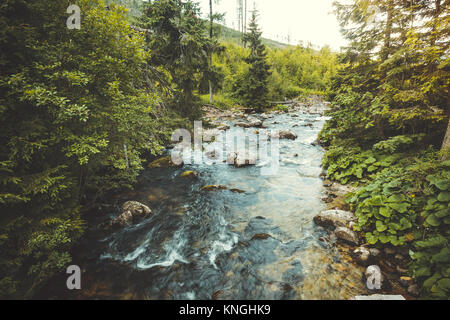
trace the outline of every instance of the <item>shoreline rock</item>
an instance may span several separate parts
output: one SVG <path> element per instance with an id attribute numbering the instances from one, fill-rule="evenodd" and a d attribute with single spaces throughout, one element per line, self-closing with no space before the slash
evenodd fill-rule
<path id="1" fill-rule="evenodd" d="M 336 210 L 329 210 L 323 211 L 314 217 L 314 222 L 318 225 L 324 227 L 346 227 L 356 219 L 353 213 L 349 211 L 340 210 Z"/>
<path id="2" fill-rule="evenodd" d="M 336 237 L 337 238 L 343 240 L 352 244 L 358 245 L 359 243 L 359 238 L 357 234 L 353 231 L 346 227 L 337 227 L 334 232 L 333 232 Z"/>

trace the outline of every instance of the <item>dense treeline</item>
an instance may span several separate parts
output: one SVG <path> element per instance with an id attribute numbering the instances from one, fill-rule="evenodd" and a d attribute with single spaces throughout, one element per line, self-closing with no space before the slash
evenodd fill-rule
<path id="1" fill-rule="evenodd" d="M 323 161 L 329 178 L 344 183 L 353 183 L 361 188 L 349 195 L 348 202 L 358 219 L 355 229 L 362 232 L 368 244 L 381 247 L 390 245 L 408 247 L 411 260 L 409 272 L 421 286 L 423 297 L 448 298 L 450 287 L 450 207 L 450 168 L 448 143 L 443 143 L 450 113 L 450 64 L 449 50 L 450 28 L 450 3 L 446 0 L 424 1 L 419 0 L 405 1 L 384 0 L 380 1 L 355 0 L 350 4 L 335 3 L 336 12 L 344 32 L 351 44 L 340 58 L 345 67 L 335 76 L 329 93 L 333 107 L 330 113 L 332 117 L 322 132 L 320 138 L 329 148 Z"/>
<path id="2" fill-rule="evenodd" d="M 336 75 L 340 64 L 337 58 L 337 54 L 332 52 L 327 46 L 318 51 L 310 47 L 299 46 L 290 46 L 283 49 L 272 49 L 266 47 L 267 57 L 267 62 L 269 66 L 269 74 L 267 80 L 267 100 L 272 101 L 277 101 L 295 98 L 301 95 L 314 94 L 324 94 L 330 86 L 332 77 Z M 219 54 L 215 54 L 213 58 L 213 63 L 220 72 L 221 76 L 219 79 L 217 96 L 215 98 L 215 103 L 222 107 L 228 107 L 234 104 L 242 104 L 246 102 L 239 93 L 238 87 L 242 84 L 242 79 L 249 70 L 249 65 L 245 61 L 249 53 L 249 49 L 230 43 L 224 43 L 225 49 Z"/>
<path id="3" fill-rule="evenodd" d="M 2 142 L 0 146 L 0 203 L 1 207 L 0 226 L 0 297 L 29 297 L 56 272 L 63 270 L 71 262 L 70 249 L 86 228 L 81 216 L 82 210 L 110 191 L 132 186 L 142 168 L 145 153 L 159 153 L 178 117 L 171 110 L 163 109 L 156 91 L 152 89 L 152 74 L 147 65 L 152 53 L 146 50 L 143 36 L 133 31 L 127 21 L 125 8 L 112 5 L 108 7 L 100 0 L 81 0 L 77 2 L 82 12 L 82 25 L 80 30 L 66 29 L 67 9 L 72 1 L 50 0 L 35 1 L 9 0 L 0 4 L 0 122 Z"/>

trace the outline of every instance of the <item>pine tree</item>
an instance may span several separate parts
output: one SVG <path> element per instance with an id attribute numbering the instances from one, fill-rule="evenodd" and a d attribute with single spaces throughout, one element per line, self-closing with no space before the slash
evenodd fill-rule
<path id="1" fill-rule="evenodd" d="M 209 53 L 213 45 L 212 40 L 208 37 L 206 21 L 200 18 L 200 11 L 198 5 L 192 1 L 163 0 L 146 3 L 145 14 L 142 18 L 141 26 L 152 31 L 152 34 L 147 35 L 147 45 L 151 53 L 150 66 L 155 67 L 162 67 L 170 73 L 171 81 L 175 84 L 174 97 L 174 105 L 184 116 L 195 116 L 199 112 L 194 93 L 194 89 L 198 87 L 198 79 L 212 71 L 209 67 Z"/>
<path id="2" fill-rule="evenodd" d="M 261 33 L 259 30 L 257 23 L 257 12 L 255 9 L 252 13 L 252 18 L 249 27 L 249 32 L 243 36 L 243 40 L 248 46 L 250 52 L 245 62 L 251 66 L 245 76 L 235 83 L 236 96 L 241 99 L 243 104 L 247 106 L 255 107 L 260 110 L 267 105 L 268 87 L 268 78 L 270 75 L 270 67 L 267 61 L 267 57 L 266 48 L 261 39 Z"/>

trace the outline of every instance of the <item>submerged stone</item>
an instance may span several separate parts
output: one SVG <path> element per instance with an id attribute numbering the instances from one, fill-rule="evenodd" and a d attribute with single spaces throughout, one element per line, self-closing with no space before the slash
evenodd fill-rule
<path id="1" fill-rule="evenodd" d="M 209 186 L 205 186 L 200 189 L 203 191 L 213 191 L 226 190 L 227 188 L 226 186 L 220 185 L 207 185 Z"/>

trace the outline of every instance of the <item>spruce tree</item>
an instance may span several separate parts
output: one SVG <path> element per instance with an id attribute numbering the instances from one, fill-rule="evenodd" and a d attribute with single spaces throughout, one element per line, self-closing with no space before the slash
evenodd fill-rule
<path id="1" fill-rule="evenodd" d="M 257 12 L 255 9 L 252 13 L 252 18 L 249 27 L 249 33 L 244 35 L 243 40 L 248 46 L 250 53 L 244 61 L 251 66 L 248 71 L 235 85 L 236 94 L 242 101 L 243 105 L 254 107 L 260 110 L 267 104 L 268 88 L 268 77 L 270 76 L 269 65 L 267 61 L 267 55 L 266 48 L 261 39 L 261 33 L 257 24 Z"/>

